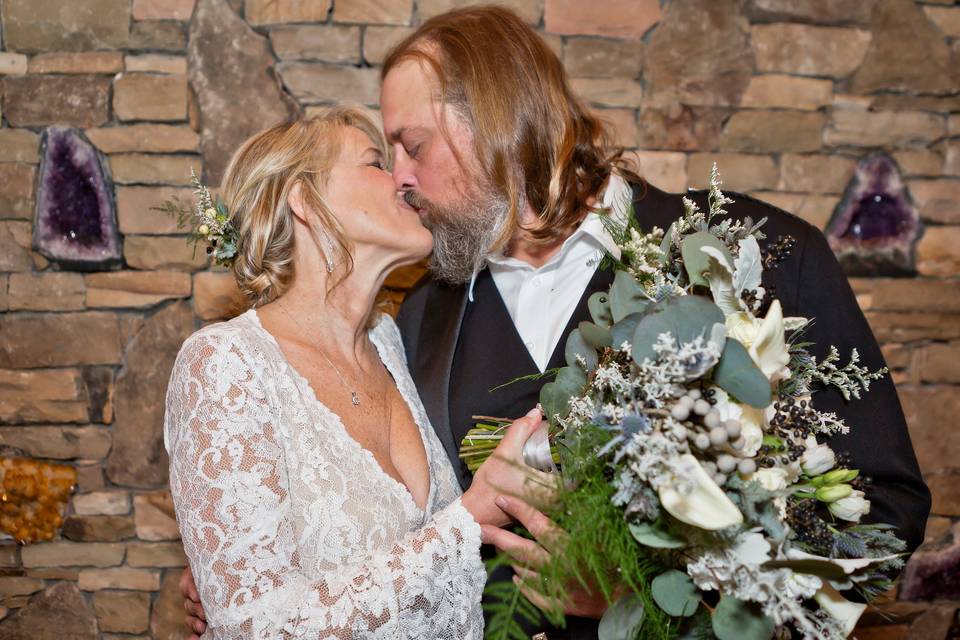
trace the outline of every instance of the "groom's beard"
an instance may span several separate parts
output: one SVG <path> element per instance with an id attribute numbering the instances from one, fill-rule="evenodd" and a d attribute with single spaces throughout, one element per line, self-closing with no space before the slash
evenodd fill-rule
<path id="1" fill-rule="evenodd" d="M 429 266 L 430 270 L 437 279 L 454 284 L 468 283 L 476 271 L 481 268 L 494 243 L 501 235 L 507 223 L 509 212 L 509 201 L 490 186 L 475 190 L 474 194 L 464 194 L 460 202 L 452 206 L 442 206 L 428 200 L 414 190 L 405 192 L 404 199 L 411 206 L 422 210 L 424 224 L 433 233 L 434 247 Z"/>

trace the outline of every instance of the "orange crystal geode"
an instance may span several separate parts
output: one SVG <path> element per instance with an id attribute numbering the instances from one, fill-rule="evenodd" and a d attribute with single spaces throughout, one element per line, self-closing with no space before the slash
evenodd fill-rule
<path id="1" fill-rule="evenodd" d="M 8 534 L 21 544 L 52 540 L 64 521 L 64 509 L 75 486 L 77 477 L 76 470 L 71 466 L 40 461 L 24 458 L 0 458 L 0 532 Z"/>

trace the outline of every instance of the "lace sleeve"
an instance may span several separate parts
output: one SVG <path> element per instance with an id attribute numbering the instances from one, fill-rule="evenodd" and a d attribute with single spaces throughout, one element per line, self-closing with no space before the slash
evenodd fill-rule
<path id="1" fill-rule="evenodd" d="M 483 586 L 483 572 L 479 554 L 479 527 L 458 499 L 438 512 L 423 526 L 392 546 L 326 575 L 306 575 L 302 570 L 292 518 L 289 479 L 286 474 L 282 433 L 261 367 L 252 366 L 235 340 L 203 331 L 190 338 L 179 353 L 168 388 L 165 427 L 166 444 L 170 457 L 170 484 L 184 545 L 207 613 L 210 632 L 214 638 L 398 638 L 421 637 L 457 639 L 481 637 L 483 621 L 478 604 Z M 337 507 L 335 502 L 313 506 L 321 511 Z"/>

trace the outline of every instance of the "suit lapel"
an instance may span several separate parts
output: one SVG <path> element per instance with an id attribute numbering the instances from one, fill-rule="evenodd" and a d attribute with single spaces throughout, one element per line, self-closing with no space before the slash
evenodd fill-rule
<path id="1" fill-rule="evenodd" d="M 453 287 L 435 283 L 425 304 L 425 311 L 419 334 L 416 362 L 411 363 L 422 401 L 436 433 L 451 460 L 457 469 L 458 449 L 450 427 L 449 396 L 450 375 L 458 338 L 467 302 L 467 290 L 465 286 Z"/>

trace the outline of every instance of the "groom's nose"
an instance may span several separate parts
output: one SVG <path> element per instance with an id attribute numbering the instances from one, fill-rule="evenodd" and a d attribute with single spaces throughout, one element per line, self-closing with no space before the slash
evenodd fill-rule
<path id="1" fill-rule="evenodd" d="M 396 188 L 400 191 L 406 191 L 417 187 L 417 181 L 414 173 L 412 169 L 412 163 L 405 153 L 401 152 L 397 153 L 394 159 L 393 171 L 392 173 Z"/>

